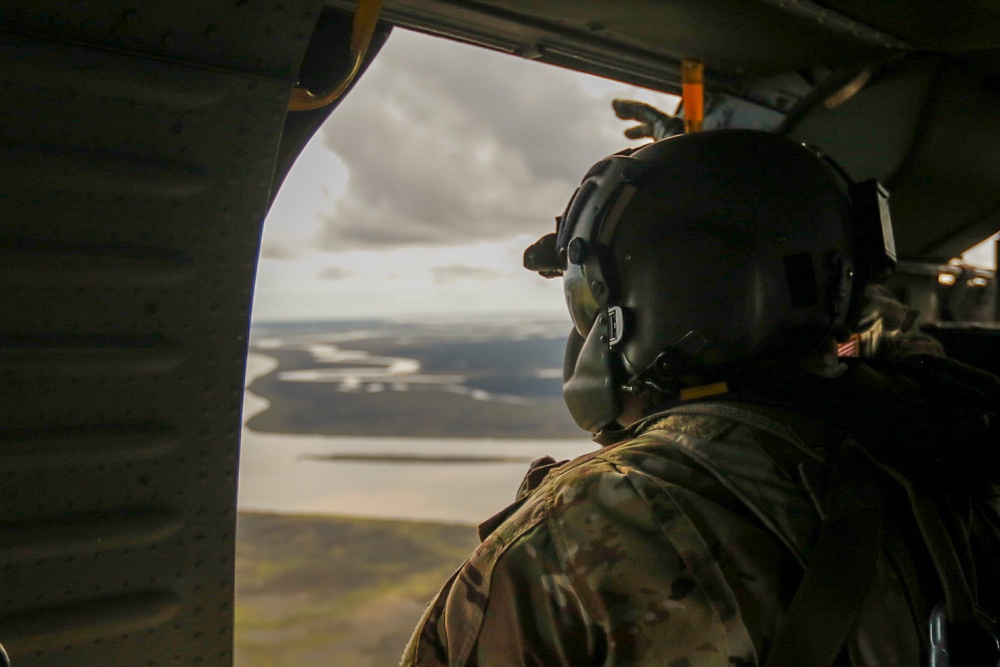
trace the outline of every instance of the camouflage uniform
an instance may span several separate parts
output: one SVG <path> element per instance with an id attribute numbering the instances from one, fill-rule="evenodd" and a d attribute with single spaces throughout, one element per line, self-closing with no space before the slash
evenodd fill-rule
<path id="1" fill-rule="evenodd" d="M 720 667 L 761 664 L 801 579 L 820 521 L 817 499 L 802 481 L 799 470 L 823 466 L 823 450 L 806 444 L 784 424 L 735 404 L 703 403 L 674 409 L 645 421 L 636 437 L 557 466 L 537 485 L 530 479 L 495 527 L 429 606 L 403 657 L 403 666 L 580 665 Z M 918 665 L 926 650 L 921 643 L 930 602 L 904 583 L 899 573 L 919 571 L 906 549 L 887 544 L 878 564 L 875 581 L 861 611 L 857 630 L 847 641 L 852 663 L 864 665 Z M 808 423 L 795 429 L 806 436 Z"/>

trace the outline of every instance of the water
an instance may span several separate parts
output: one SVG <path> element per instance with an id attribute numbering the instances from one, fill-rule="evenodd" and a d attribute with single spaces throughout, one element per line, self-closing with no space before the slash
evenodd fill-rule
<path id="1" fill-rule="evenodd" d="M 559 460 L 572 458 L 597 447 L 583 436 L 579 440 L 467 439 L 295 435 L 260 433 L 244 428 L 240 468 L 239 509 L 271 512 L 324 514 L 472 523 L 479 523 L 509 504 L 531 460 L 547 455 Z M 515 458 L 519 461 L 495 463 L 465 462 L 458 463 L 386 461 L 315 460 L 325 455 L 371 455 L 375 454 L 400 457 L 441 456 Z M 274 369 L 277 361 L 264 355 L 252 353 L 248 359 L 247 382 Z M 247 391 L 244 403 L 244 419 L 267 409 L 267 401 Z"/>
<path id="2" fill-rule="evenodd" d="M 275 348 L 291 346 L 308 351 L 316 363 L 339 365 L 333 368 L 319 368 L 284 371 L 279 374 L 279 380 L 291 382 L 337 383 L 341 391 L 374 393 L 384 391 L 407 391 L 425 389 L 455 393 L 469 396 L 476 400 L 522 405 L 530 402 L 530 398 L 493 393 L 467 386 L 467 376 L 459 374 L 422 374 L 420 361 L 409 358 L 373 355 L 363 350 L 343 349 L 334 343 L 348 343 L 373 337 L 370 331 L 347 331 L 335 335 L 331 334 L 318 341 L 312 336 L 303 336 L 259 339 L 255 345 L 259 348 Z M 558 378 L 562 376 L 562 368 L 537 370 L 536 376 L 542 378 Z M 269 372 L 274 366 L 273 361 L 263 372 Z"/>

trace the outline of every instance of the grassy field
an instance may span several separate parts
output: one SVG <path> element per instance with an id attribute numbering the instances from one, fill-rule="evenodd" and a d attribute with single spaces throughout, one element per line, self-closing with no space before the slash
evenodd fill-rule
<path id="1" fill-rule="evenodd" d="M 236 667 L 284 667 L 289 666 L 384 667 L 398 664 L 403 649 L 425 606 L 440 586 L 479 543 L 473 526 L 347 518 L 239 513 L 237 533 L 236 626 Z"/>

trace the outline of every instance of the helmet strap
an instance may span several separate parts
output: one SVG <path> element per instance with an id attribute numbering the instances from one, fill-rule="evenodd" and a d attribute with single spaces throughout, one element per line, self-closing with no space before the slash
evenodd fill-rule
<path id="1" fill-rule="evenodd" d="M 669 396 L 677 396 L 680 389 L 678 381 L 683 377 L 691 366 L 692 360 L 709 341 L 697 331 L 690 331 L 673 345 L 658 354 L 651 364 L 633 377 L 624 388 L 628 392 L 639 395 L 652 392 L 656 392 Z"/>

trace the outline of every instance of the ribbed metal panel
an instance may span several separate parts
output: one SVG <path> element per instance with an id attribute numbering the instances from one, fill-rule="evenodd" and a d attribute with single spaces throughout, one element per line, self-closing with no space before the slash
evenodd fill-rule
<path id="1" fill-rule="evenodd" d="M 72 3 L 32 1 L 0 4 L 0 639 L 17 667 L 124 665 L 227 665 L 231 663 L 233 550 L 239 424 L 249 307 L 258 243 L 288 96 L 321 3 L 287 2 Z"/>
<path id="2" fill-rule="evenodd" d="M 178 617 L 183 612 L 183 606 L 178 597 L 168 590 L 146 590 L 133 594 L 76 600 L 67 604 L 43 606 L 0 615 L 0 622 L 9 633 L 18 637 L 18 645 L 21 651 L 32 651 L 38 654 L 54 649 L 62 649 L 65 654 L 71 653 L 73 645 L 85 642 L 91 643 L 132 633 L 154 629 Z"/>
<path id="3" fill-rule="evenodd" d="M 144 508 L 136 510 L 86 515 L 65 515 L 57 518 L 6 524 L 4 532 L 4 541 L 0 548 L 0 563 L 10 563 L 52 558 L 68 557 L 160 543 L 172 537 L 184 527 L 183 517 L 174 510 L 159 508 Z"/>
<path id="4" fill-rule="evenodd" d="M 182 445 L 181 433 L 168 425 L 151 422 L 121 422 L 107 425 L 92 424 L 61 427 L 52 426 L 0 431 L 0 450 L 3 454 L 3 468 L 11 472 L 22 469 L 61 466 L 94 465 L 119 461 L 137 461 L 169 456 Z"/>

